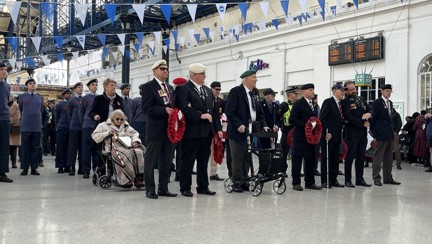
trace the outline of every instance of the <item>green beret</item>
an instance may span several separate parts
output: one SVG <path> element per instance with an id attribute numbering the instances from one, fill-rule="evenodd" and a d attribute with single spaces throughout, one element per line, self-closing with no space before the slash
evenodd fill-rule
<path id="1" fill-rule="evenodd" d="M 244 72 L 241 74 L 240 78 L 244 78 L 254 74 L 256 74 L 256 70 L 252 69 L 250 70 L 248 70 Z"/>

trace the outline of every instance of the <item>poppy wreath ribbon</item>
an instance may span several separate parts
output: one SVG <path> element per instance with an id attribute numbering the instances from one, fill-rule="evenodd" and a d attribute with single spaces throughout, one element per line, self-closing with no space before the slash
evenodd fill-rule
<path id="1" fill-rule="evenodd" d="M 307 122 L 305 126 L 305 133 L 306 141 L 310 144 L 311 144 L 315 145 L 319 143 L 322 135 L 322 130 L 323 130 L 321 121 L 316 117 L 311 117 Z M 313 129 L 312 122 L 316 122 L 316 124 L 315 129 Z"/>
<path id="2" fill-rule="evenodd" d="M 213 157 L 216 163 L 220 165 L 222 164 L 223 158 L 223 149 L 222 138 L 219 137 L 217 133 L 215 133 L 213 139 L 212 138 L 213 150 Z"/>
<path id="3" fill-rule="evenodd" d="M 168 120 L 168 124 L 167 133 L 168 137 L 172 143 L 176 143 L 180 141 L 182 138 L 184 134 L 185 130 L 185 118 L 184 116 L 178 108 L 175 108 L 173 112 L 169 115 Z"/>
<path id="4" fill-rule="evenodd" d="M 289 132 L 287 136 L 287 144 L 289 148 L 290 146 L 290 149 L 293 145 L 293 136 L 294 128 L 292 128 Z"/>

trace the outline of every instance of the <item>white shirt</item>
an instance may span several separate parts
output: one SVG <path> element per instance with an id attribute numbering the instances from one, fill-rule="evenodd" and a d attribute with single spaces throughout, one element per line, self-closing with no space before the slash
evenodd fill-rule
<path id="1" fill-rule="evenodd" d="M 256 121 L 256 111 L 253 110 L 252 105 L 252 99 L 250 95 L 249 94 L 250 90 L 245 86 L 243 85 L 245 89 L 247 96 L 249 105 L 249 109 L 250 113 L 251 121 Z"/>

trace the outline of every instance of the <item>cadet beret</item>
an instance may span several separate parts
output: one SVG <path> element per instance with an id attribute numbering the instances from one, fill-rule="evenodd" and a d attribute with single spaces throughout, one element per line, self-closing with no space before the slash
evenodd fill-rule
<path id="1" fill-rule="evenodd" d="M 297 87 L 291 87 L 293 88 L 288 88 L 288 89 L 284 91 L 287 93 L 296 93 L 296 91 Z"/>
<path id="2" fill-rule="evenodd" d="M 206 71 L 206 66 L 203 65 L 199 63 L 195 63 L 190 65 L 189 66 L 189 71 L 191 71 L 191 72 L 196 74 L 203 73 Z"/>
<path id="3" fill-rule="evenodd" d="M 263 91 L 264 96 L 271 94 L 275 95 L 276 94 L 279 92 L 275 92 L 270 88 L 268 88 Z"/>
<path id="4" fill-rule="evenodd" d="M 32 81 L 36 83 L 37 82 L 33 79 L 35 78 L 29 78 L 29 79 L 25 81 L 25 85 L 26 87 L 28 83 Z"/>
<path id="5" fill-rule="evenodd" d="M 382 86 L 381 87 L 382 90 L 388 89 L 392 90 L 392 85 L 390 84 L 386 84 Z"/>
<path id="6" fill-rule="evenodd" d="M 315 84 L 310 83 L 303 85 L 301 88 L 301 90 L 304 90 L 312 88 L 314 89 L 314 85 Z"/>
<path id="7" fill-rule="evenodd" d="M 50 103 L 55 103 L 55 99 L 48 99 L 47 102 Z"/>
<path id="8" fill-rule="evenodd" d="M 61 95 L 65 95 L 67 93 L 71 93 L 71 90 L 69 88 L 65 88 L 61 94 Z"/>
<path id="9" fill-rule="evenodd" d="M 244 72 L 240 75 L 240 79 L 241 77 L 242 79 L 251 75 L 256 74 L 256 70 L 252 69 L 250 70 L 248 70 Z"/>
<path id="10" fill-rule="evenodd" d="M 217 81 L 215 81 L 211 83 L 210 87 L 212 88 L 221 87 L 221 83 Z"/>
<path id="11" fill-rule="evenodd" d="M 0 63 L 0 68 L 5 67 L 7 67 L 5 63 L 1 62 Z"/>
<path id="12" fill-rule="evenodd" d="M 80 86 L 83 86 L 83 83 L 81 82 L 77 82 L 73 87 L 73 89 L 75 89 Z"/>
<path id="13" fill-rule="evenodd" d="M 122 85 L 121 83 L 120 90 L 122 90 L 128 87 L 130 88 L 130 84 L 128 83 L 123 83 Z"/>
<path id="14" fill-rule="evenodd" d="M 332 91 L 335 90 L 341 90 L 345 91 L 347 89 L 341 84 L 336 84 L 334 85 L 333 85 L 331 89 Z"/>
<path id="15" fill-rule="evenodd" d="M 173 80 L 173 84 L 175 84 L 177 86 L 182 85 L 186 83 L 187 83 L 188 80 L 182 77 L 178 77 Z"/>
<path id="16" fill-rule="evenodd" d="M 98 83 L 98 79 L 90 79 L 92 80 L 88 81 L 86 85 L 89 86 L 93 83 Z"/>
<path id="17" fill-rule="evenodd" d="M 157 61 L 157 62 L 153 64 L 152 69 L 153 70 L 157 68 L 162 65 L 167 65 L 167 64 L 165 60 L 161 60 Z"/>

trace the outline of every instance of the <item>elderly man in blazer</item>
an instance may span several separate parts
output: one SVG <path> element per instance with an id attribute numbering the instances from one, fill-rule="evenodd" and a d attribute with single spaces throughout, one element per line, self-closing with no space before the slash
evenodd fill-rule
<path id="1" fill-rule="evenodd" d="M 226 104 L 226 113 L 228 120 L 228 126 L 227 130 L 232 158 L 232 179 L 234 183 L 234 192 L 243 192 L 242 185 L 248 176 L 249 165 L 246 164 L 247 160 L 247 151 L 248 147 L 247 142 L 247 138 L 252 131 L 248 130 L 250 123 L 258 121 L 263 129 L 269 130 L 265 121 L 264 113 L 258 97 L 258 90 L 255 88 L 257 80 L 255 70 L 247 70 L 240 77 L 242 80 L 242 84 L 231 89 Z"/>
<path id="2" fill-rule="evenodd" d="M 325 100 L 322 105 L 319 117 L 323 126 L 323 131 L 321 141 L 321 181 L 322 187 L 328 188 L 335 187 L 344 187 L 344 185 L 340 184 L 337 180 L 339 161 L 339 151 L 342 140 L 342 135 L 343 115 L 341 102 L 345 93 L 345 88 L 340 84 L 335 84 L 332 88 L 332 97 Z M 327 162 L 329 167 L 328 177 L 329 185 L 327 185 Z"/>
<path id="3" fill-rule="evenodd" d="M 302 86 L 302 98 L 294 104 L 290 115 L 289 122 L 290 124 L 294 125 L 294 129 L 293 140 L 294 142 L 292 150 L 292 165 L 293 189 L 297 191 L 303 191 L 303 187 L 301 185 L 301 169 L 303 158 L 304 160 L 305 189 L 320 190 L 322 187 L 316 185 L 314 177 L 314 166 L 317 155 L 316 156 L 315 149 L 316 145 L 309 144 L 306 139 L 305 131 L 305 127 L 308 121 L 312 117 L 318 117 L 318 111 L 317 104 L 313 103 L 314 93 L 314 85 L 309 83 Z"/>
<path id="4" fill-rule="evenodd" d="M 194 196 L 191 191 L 192 179 L 192 171 L 195 159 L 197 163 L 197 187 L 196 189 L 198 194 L 213 195 L 217 193 L 208 188 L 209 183 L 207 170 L 211 149 L 210 151 L 211 142 L 214 133 L 218 133 L 218 137 L 222 137 L 222 133 L 221 126 L 217 111 L 214 105 L 214 97 L 210 88 L 204 85 L 206 66 L 196 63 L 189 66 L 189 81 L 184 85 L 176 87 L 176 105 L 180 108 L 184 115 L 186 120 L 186 129 L 181 144 L 181 149 L 180 182 L 180 190 L 182 195 L 189 197 Z"/>
<path id="5" fill-rule="evenodd" d="M 142 104 L 143 112 L 148 115 L 147 121 L 146 138 L 147 143 L 144 158 L 144 177 L 146 188 L 146 197 L 152 199 L 156 199 L 160 196 L 172 197 L 176 197 L 178 194 L 172 193 L 168 190 L 168 186 L 170 174 L 170 165 L 172 161 L 175 145 L 168 138 L 167 131 L 169 115 L 174 111 L 174 95 L 173 88 L 167 82 L 169 73 L 169 69 L 165 60 L 159 60 L 152 67 L 154 79 L 144 84 L 141 88 Z M 157 194 L 155 184 L 153 163 L 158 160 L 159 182 Z"/>
<path id="6" fill-rule="evenodd" d="M 381 87 L 381 94 L 383 95 L 372 103 L 372 116 L 370 119 L 370 125 L 373 137 L 376 142 L 376 153 L 373 160 L 373 166 L 372 177 L 376 186 L 382 186 L 380 172 L 382 163 L 384 184 L 400 185 L 401 183 L 394 180 L 392 175 L 393 151 L 393 133 L 391 121 L 391 115 L 393 107 L 392 101 L 389 100 L 392 92 L 392 85 L 386 84 Z"/>

